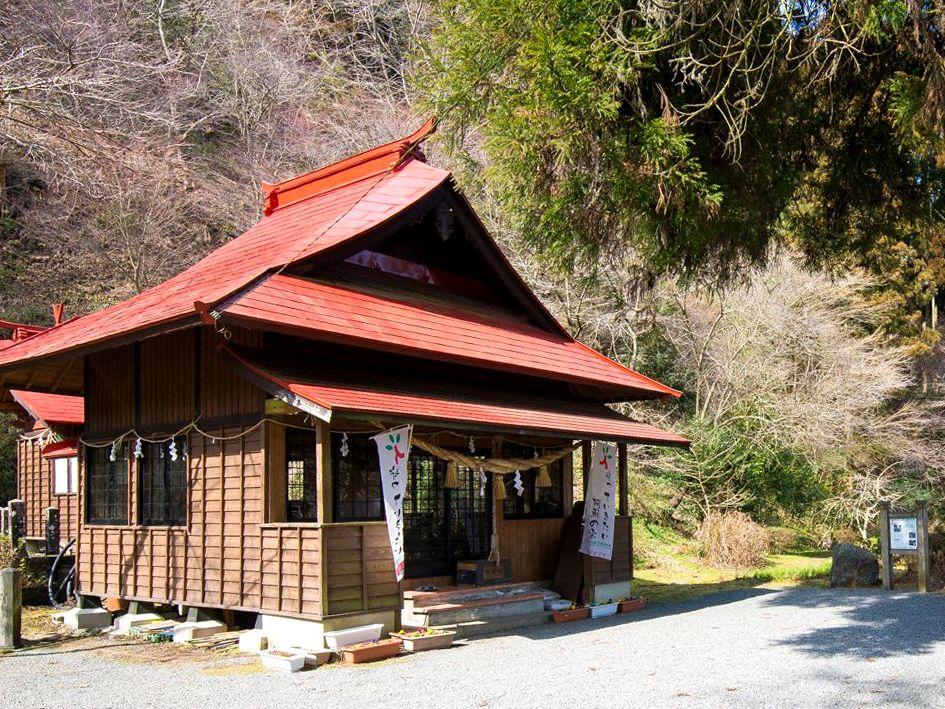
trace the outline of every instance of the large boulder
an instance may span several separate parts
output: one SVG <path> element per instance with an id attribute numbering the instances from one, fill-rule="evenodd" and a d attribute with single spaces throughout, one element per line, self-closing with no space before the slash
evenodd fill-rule
<path id="1" fill-rule="evenodd" d="M 846 543 L 835 544 L 832 550 L 832 565 L 829 577 L 830 587 L 869 587 L 877 585 L 879 581 L 879 563 L 876 557 L 866 549 Z"/>

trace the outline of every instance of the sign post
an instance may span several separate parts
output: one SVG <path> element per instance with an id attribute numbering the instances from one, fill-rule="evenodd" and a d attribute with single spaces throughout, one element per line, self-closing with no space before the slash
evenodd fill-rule
<path id="1" fill-rule="evenodd" d="M 910 512 L 893 512 L 889 501 L 881 502 L 880 531 L 883 566 L 882 577 L 883 587 L 888 590 L 892 588 L 892 555 L 915 556 L 917 561 L 918 591 L 927 592 L 929 570 L 928 535 L 928 521 L 927 502 L 918 500 L 915 510 Z"/>

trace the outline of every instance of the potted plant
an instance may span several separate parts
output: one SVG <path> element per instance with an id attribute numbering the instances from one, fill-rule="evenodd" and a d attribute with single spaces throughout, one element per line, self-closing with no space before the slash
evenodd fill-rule
<path id="1" fill-rule="evenodd" d="M 578 606 L 572 603 L 570 608 L 553 612 L 553 621 L 557 623 L 571 622 L 588 618 L 590 613 L 590 609 L 583 606 Z"/>
<path id="2" fill-rule="evenodd" d="M 618 613 L 626 613 L 644 609 L 646 605 L 644 599 L 640 597 L 631 597 L 620 600 L 618 604 Z"/>
<path id="3" fill-rule="evenodd" d="M 390 638 L 388 639 L 343 646 L 340 650 L 346 663 L 356 664 L 390 658 L 399 654 L 403 646 L 401 638 Z"/>
<path id="4" fill-rule="evenodd" d="M 264 666 L 270 669 L 285 672 L 297 672 L 301 670 L 305 663 L 305 655 L 298 651 L 276 650 L 266 650 L 260 653 L 260 658 Z"/>
<path id="5" fill-rule="evenodd" d="M 456 631 L 450 631 L 433 628 L 421 627 L 414 630 L 391 633 L 392 637 L 399 638 L 403 641 L 404 649 L 409 652 L 417 652 L 428 650 L 445 648 L 451 646 L 456 636 Z"/>
<path id="6" fill-rule="evenodd" d="M 618 603 L 609 598 L 607 601 L 601 601 L 593 604 L 590 609 L 590 614 L 592 618 L 596 618 L 614 615 L 617 611 Z"/>

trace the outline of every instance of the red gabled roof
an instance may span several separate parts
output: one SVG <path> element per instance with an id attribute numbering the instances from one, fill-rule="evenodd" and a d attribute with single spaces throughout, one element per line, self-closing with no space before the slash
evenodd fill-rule
<path id="1" fill-rule="evenodd" d="M 412 291 L 410 281 L 381 288 L 328 283 L 278 273 L 263 279 L 218 308 L 224 319 L 336 342 L 449 361 L 624 391 L 631 395 L 648 398 L 679 395 L 674 389 L 634 372 L 565 335 L 544 330 L 506 312 L 440 294 L 434 298 Z"/>
<path id="2" fill-rule="evenodd" d="M 84 401 L 82 397 L 56 394 L 39 393 L 20 390 L 9 390 L 15 401 L 27 411 L 29 415 L 48 426 L 64 425 L 73 426 L 80 426 L 84 424 Z"/>
<path id="3" fill-rule="evenodd" d="M 456 425 L 514 432 L 553 435 L 568 438 L 590 437 L 635 443 L 685 447 L 690 446 L 687 439 L 622 415 L 603 404 L 575 399 L 551 399 L 522 393 L 478 389 L 465 385 L 383 376 L 378 377 L 362 372 L 355 373 L 331 372 L 320 366 L 313 366 L 311 372 L 300 375 L 252 358 L 244 349 L 237 353 L 227 348 L 227 353 L 246 370 L 249 377 L 265 390 L 298 408 L 330 420 L 334 414 L 367 418 L 376 417 L 404 422 Z"/>
<path id="4" fill-rule="evenodd" d="M 0 350 L 0 366 L 62 353 L 97 342 L 110 340 L 136 331 L 196 316 L 195 302 L 214 303 L 242 288 L 268 271 L 302 260 L 360 235 L 388 221 L 428 195 L 449 179 L 450 173 L 432 167 L 413 157 L 412 150 L 430 131 L 429 123 L 417 133 L 332 166 L 275 186 L 266 186 L 268 216 L 237 238 L 230 241 L 181 274 L 119 304 L 30 337 L 16 345 Z"/>

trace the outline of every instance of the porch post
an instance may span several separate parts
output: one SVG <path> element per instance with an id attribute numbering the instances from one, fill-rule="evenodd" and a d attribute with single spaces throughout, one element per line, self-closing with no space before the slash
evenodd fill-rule
<path id="1" fill-rule="evenodd" d="M 331 432 L 329 422 L 318 420 L 316 430 L 316 451 L 317 459 L 316 474 L 317 496 L 317 518 L 320 524 L 332 523 L 333 519 L 332 461 L 331 456 Z"/>
<path id="2" fill-rule="evenodd" d="M 618 443 L 618 515 L 625 516 L 629 514 L 629 497 L 628 474 L 628 452 L 626 443 Z"/>
<path id="3" fill-rule="evenodd" d="M 582 497 L 586 498 L 591 458 L 591 442 L 588 440 L 582 440 L 581 444 L 582 454 L 582 477 L 583 493 Z"/>

